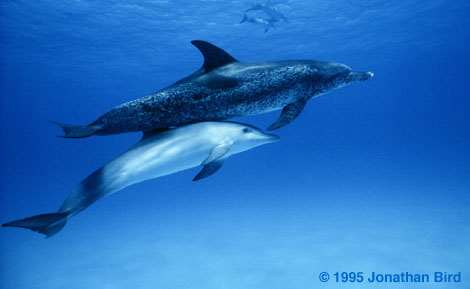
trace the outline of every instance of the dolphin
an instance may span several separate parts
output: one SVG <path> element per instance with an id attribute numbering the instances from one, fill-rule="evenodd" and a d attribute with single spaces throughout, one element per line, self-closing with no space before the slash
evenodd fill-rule
<path id="1" fill-rule="evenodd" d="M 275 28 L 274 23 L 275 21 L 272 19 L 266 19 L 258 17 L 259 18 L 251 18 L 244 14 L 244 17 L 239 24 L 241 24 L 247 22 L 258 24 L 261 24 L 266 27 L 265 28 L 264 33 L 268 32 L 270 28 Z"/>
<path id="2" fill-rule="evenodd" d="M 148 132 L 152 131 L 156 132 L 172 127 L 203 121 L 215 121 L 250 115 L 254 115 L 282 109 L 280 117 L 268 130 L 278 129 L 294 120 L 302 111 L 308 100 L 333 90 L 356 82 L 368 80 L 374 75 L 370 72 L 354 72 L 345 64 L 305 60 L 296 60 L 246 63 L 240 62 L 223 50 L 205 41 L 195 40 L 190 43 L 198 48 L 204 57 L 204 63 L 198 71 L 161 90 L 147 96 L 119 105 L 86 126 L 73 126 L 54 122 L 62 127 L 66 138 L 80 138 L 95 135 L 107 135 L 138 131 Z"/>
<path id="3" fill-rule="evenodd" d="M 278 136 L 264 133 L 258 128 L 244 124 L 232 122 L 201 122 L 180 127 L 156 134 L 152 133 L 144 134 L 142 140 L 125 152 L 106 164 L 83 180 L 69 195 L 57 212 L 38 215 L 6 223 L 1 226 L 6 227 L 21 227 L 36 231 L 49 237 L 59 232 L 64 226 L 67 220 L 80 212 L 98 200 L 136 183 L 171 174 L 202 165 L 202 169 L 192 180 L 196 181 L 205 178 L 215 173 L 230 156 L 264 144 L 280 140 Z"/>
<path id="4" fill-rule="evenodd" d="M 257 3 L 252 5 L 252 7 L 244 11 L 246 12 L 259 10 L 263 12 L 271 18 L 273 22 L 289 22 L 285 15 L 283 15 L 277 7 L 270 5 L 267 3 L 263 4 Z"/>

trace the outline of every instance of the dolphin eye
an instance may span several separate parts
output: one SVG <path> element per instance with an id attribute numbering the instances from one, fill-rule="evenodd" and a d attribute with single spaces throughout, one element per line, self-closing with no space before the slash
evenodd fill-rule
<path id="1" fill-rule="evenodd" d="M 248 133 L 252 131 L 252 129 L 248 128 L 244 128 L 243 131 L 244 133 Z"/>

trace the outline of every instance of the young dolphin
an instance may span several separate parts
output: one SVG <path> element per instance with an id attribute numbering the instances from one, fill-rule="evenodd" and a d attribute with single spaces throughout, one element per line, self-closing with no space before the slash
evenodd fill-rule
<path id="1" fill-rule="evenodd" d="M 259 129 L 249 125 L 231 122 L 202 122 L 173 129 L 156 134 L 147 134 L 134 146 L 93 173 L 84 180 L 71 192 L 57 212 L 38 215 L 6 223 L 1 226 L 6 227 L 20 227 L 29 229 L 51 237 L 63 228 L 67 220 L 83 210 L 101 198 L 121 190 L 130 185 L 150 179 L 167 175 L 202 165 L 202 170 L 194 177 L 193 182 L 214 174 L 228 157 L 264 144 L 280 140 L 278 136 L 264 133 Z"/>
<path id="2" fill-rule="evenodd" d="M 137 131 L 145 132 L 204 121 L 213 121 L 263 113 L 283 109 L 280 118 L 267 129 L 277 129 L 293 121 L 302 111 L 309 99 L 349 84 L 370 79 L 374 75 L 370 72 L 354 72 L 345 64 L 304 60 L 245 63 L 238 61 L 223 50 L 205 41 L 195 40 L 190 42 L 197 47 L 204 56 L 204 64 L 198 71 L 166 88 L 142 98 L 119 105 L 103 115 L 87 126 L 72 126 L 56 123 L 62 127 L 66 138 L 79 138 L 94 135 L 106 135 Z"/>

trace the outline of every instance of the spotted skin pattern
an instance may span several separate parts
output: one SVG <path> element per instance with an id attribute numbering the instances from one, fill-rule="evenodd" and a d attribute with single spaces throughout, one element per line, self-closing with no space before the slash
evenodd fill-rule
<path id="1" fill-rule="evenodd" d="M 350 68 L 344 64 L 313 61 L 286 61 L 247 63 L 240 62 L 223 50 L 205 41 L 194 40 L 190 42 L 198 48 L 204 57 L 204 63 L 201 69 L 168 87 L 147 96 L 117 106 L 87 126 L 76 126 L 53 122 L 63 129 L 66 138 L 81 138 L 93 135 L 107 135 L 138 131 L 142 131 L 148 135 L 170 128 L 203 121 L 216 121 L 268 112 L 284 108 L 280 118 L 269 129 L 277 129 L 291 122 L 298 116 L 309 99 L 354 82 L 368 80 L 373 74 L 369 72 L 352 72 Z"/>
<path id="2" fill-rule="evenodd" d="M 203 121 L 213 121 L 263 113 L 280 109 L 303 98 L 309 99 L 349 83 L 343 79 L 351 72 L 350 68 L 342 64 L 312 61 L 280 61 L 276 62 L 246 63 L 236 62 L 219 67 L 207 73 L 202 69 L 182 80 L 166 88 L 142 98 L 121 104 L 102 116 L 90 125 L 103 127 L 95 134 L 104 135 L 138 131 L 147 131 L 165 128 Z"/>

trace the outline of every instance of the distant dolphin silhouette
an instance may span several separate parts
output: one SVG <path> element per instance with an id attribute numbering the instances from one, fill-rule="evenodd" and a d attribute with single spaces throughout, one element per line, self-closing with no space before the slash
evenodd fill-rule
<path id="1" fill-rule="evenodd" d="M 265 28 L 264 33 L 268 32 L 270 28 L 275 28 L 274 23 L 275 21 L 271 20 L 273 19 L 255 18 L 251 18 L 246 15 L 248 14 L 244 14 L 244 17 L 239 24 L 241 24 L 247 22 L 258 24 L 262 24 Z"/>
<path id="2" fill-rule="evenodd" d="M 51 237 L 63 228 L 67 220 L 72 217 L 103 197 L 114 193 L 130 185 L 154 178 L 167 175 L 198 166 L 203 164 L 203 169 L 194 177 L 194 181 L 210 176 L 218 170 L 226 159 L 230 156 L 279 139 L 276 135 L 266 134 L 254 126 L 230 122 L 202 122 L 181 127 L 156 134 L 145 135 L 141 141 L 128 150 L 93 173 L 80 183 L 68 197 L 56 213 L 43 214 L 2 224 L 3 227 L 20 227 L 29 229 Z"/>
<path id="3" fill-rule="evenodd" d="M 204 57 L 204 64 L 198 71 L 155 93 L 117 106 L 87 126 L 71 126 L 53 122 L 62 126 L 66 138 L 79 138 L 94 135 L 106 135 L 137 131 L 146 132 L 195 122 L 220 120 L 269 112 L 283 108 L 281 115 L 277 121 L 267 129 L 277 129 L 291 122 L 300 114 L 308 100 L 343 86 L 360 81 L 368 80 L 373 74 L 369 72 L 352 72 L 350 68 L 344 64 L 304 60 L 244 63 L 238 61 L 223 50 L 205 41 L 195 40 L 190 42 L 199 49 Z"/>
<path id="4" fill-rule="evenodd" d="M 263 12 L 268 16 L 270 17 L 271 21 L 276 22 L 289 22 L 285 15 L 281 13 L 279 9 L 277 7 L 268 5 L 269 4 L 263 4 L 257 3 L 252 5 L 252 7 L 244 11 L 247 12 L 252 11 L 259 10 Z"/>

